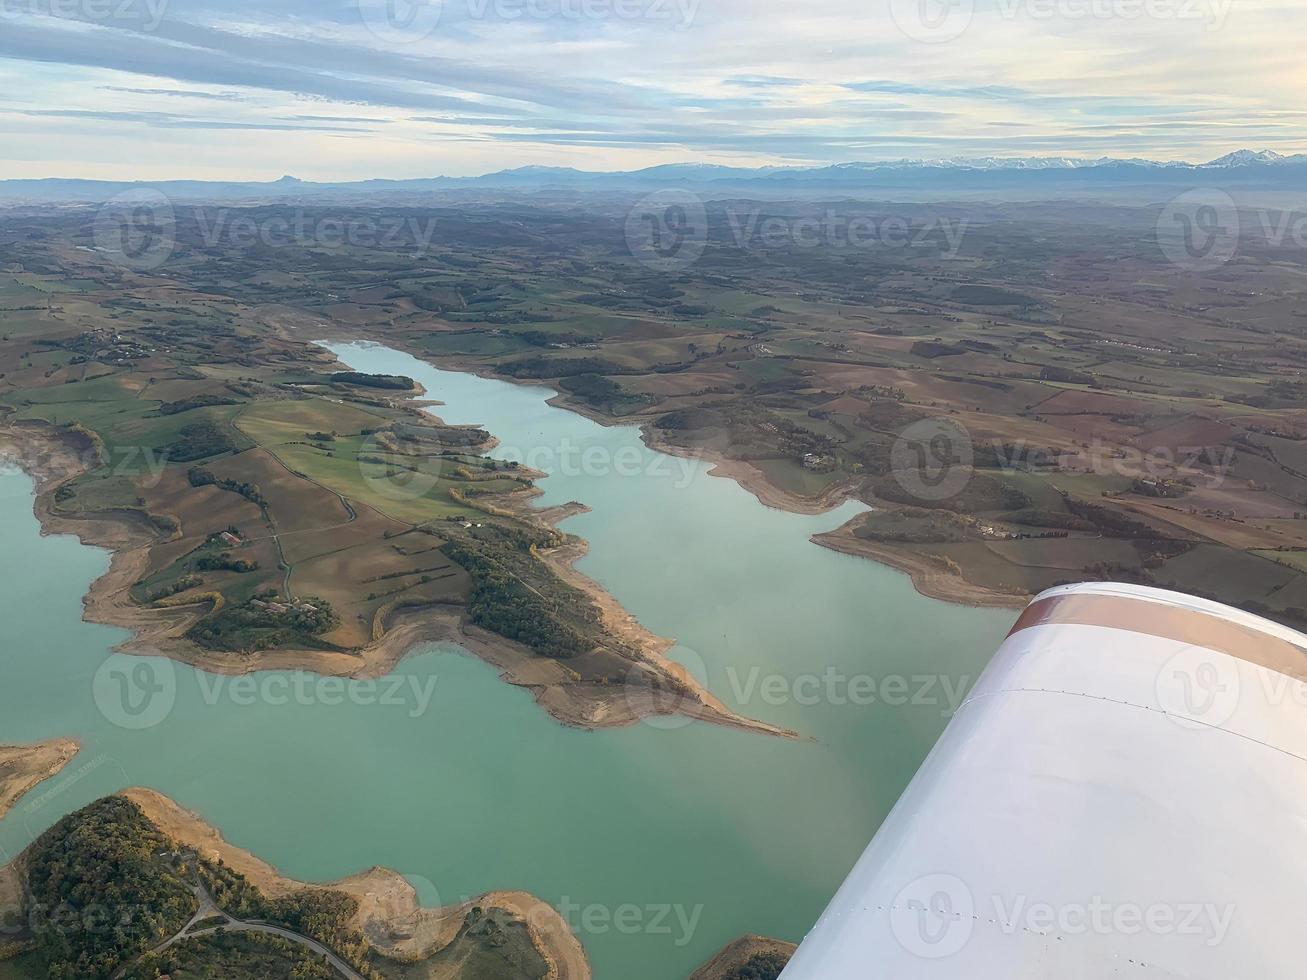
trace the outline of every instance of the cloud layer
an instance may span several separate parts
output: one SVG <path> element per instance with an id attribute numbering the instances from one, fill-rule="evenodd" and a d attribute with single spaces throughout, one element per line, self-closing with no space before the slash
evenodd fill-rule
<path id="1" fill-rule="evenodd" d="M 975 155 L 1147 156 L 1162 159 L 1206 159 L 1245 145 L 1306 151 L 1307 68 L 1293 39 L 1307 36 L 1307 5 L 1289 0 L 742 0 L 55 0 L 0 0 L 0 156 L 5 176 L 269 178 L 288 171 L 313 180 L 470 174 L 531 163 L 623 170 L 670 161 L 697 160 L 745 165 Z"/>

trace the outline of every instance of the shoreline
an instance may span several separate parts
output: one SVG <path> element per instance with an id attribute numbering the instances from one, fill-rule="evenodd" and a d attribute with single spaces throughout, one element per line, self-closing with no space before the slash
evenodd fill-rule
<path id="1" fill-rule="evenodd" d="M 816 497 L 807 497 L 786 491 L 772 484 L 761 470 L 746 461 L 732 459 L 710 450 L 689 450 L 669 443 L 657 435 L 653 425 L 656 417 L 647 413 L 618 418 L 601 413 L 543 380 L 522 379 L 496 373 L 480 362 L 456 355 L 443 356 L 439 360 L 408 343 L 406 337 L 379 334 L 362 327 L 343 337 L 330 323 L 314 324 L 319 341 L 325 337 L 332 343 L 370 343 L 404 352 L 438 370 L 469 374 L 482 379 L 552 392 L 546 400 L 547 405 L 573 413 L 608 428 L 625 426 L 638 429 L 646 448 L 676 458 L 698 460 L 709 466 L 708 475 L 734 481 L 758 500 L 764 507 L 804 515 L 821 515 L 856 497 L 856 480 L 843 481 L 832 485 Z M 291 326 L 290 331 L 309 330 L 308 326 Z M 292 311 L 301 316 L 310 316 L 300 311 Z"/>
<path id="2" fill-rule="evenodd" d="M 640 426 L 642 440 L 648 448 L 672 457 L 699 460 L 711 465 L 708 476 L 733 481 L 750 494 L 764 507 L 796 514 L 812 516 L 828 513 L 850 500 L 856 500 L 857 480 L 845 480 L 833 484 L 815 497 L 797 495 L 772 484 L 763 471 L 748 461 L 729 458 L 709 450 L 690 450 L 671 443 L 659 435 L 651 422 L 645 421 Z"/>
<path id="3" fill-rule="evenodd" d="M 303 883 L 283 875 L 274 866 L 227 841 L 220 832 L 200 816 L 153 789 L 135 787 L 114 793 L 135 803 L 162 833 L 213 861 L 219 861 L 243 875 L 271 900 L 304 890 L 344 892 L 358 903 L 358 911 L 351 923 L 381 956 L 403 963 L 413 963 L 441 953 L 457 938 L 467 914 L 475 906 L 501 909 L 525 923 L 535 947 L 549 968 L 546 980 L 591 980 L 591 968 L 583 947 L 564 918 L 548 903 L 523 891 L 495 891 L 442 907 L 422 907 L 415 888 L 401 874 L 378 866 L 333 883 Z M 18 874 L 24 856 L 0 867 L 0 913 L 21 908 L 21 885 Z"/>
<path id="4" fill-rule="evenodd" d="M 562 546 L 538 553 L 540 558 L 565 583 L 584 593 L 598 607 L 605 631 L 636 649 L 641 662 L 689 690 L 689 694 L 672 692 L 673 711 L 658 710 L 660 695 L 665 707 L 667 696 L 656 682 L 652 695 L 635 686 L 619 687 L 617 696 L 609 686 L 570 682 L 565 662 L 548 661 L 555 669 L 541 668 L 538 658 L 517 643 L 493 635 L 465 621 L 454 627 L 447 623 L 425 637 L 431 642 L 452 642 L 468 648 L 497 668 L 510 684 L 535 690 L 537 702 L 560 722 L 589 730 L 610 727 L 628 727 L 648 717 L 674 714 L 742 730 L 788 738 L 802 738 L 798 733 L 738 714 L 707 690 L 681 665 L 666 655 L 677 641 L 649 632 L 603 585 L 576 569 L 574 564 L 588 552 L 588 542 L 568 534 Z M 585 504 L 576 501 L 541 509 L 531 503 L 544 493 L 538 487 L 485 498 L 490 505 L 504 508 L 518 519 L 553 530 L 565 519 L 590 510 Z M 401 351 L 430 364 L 407 346 L 376 341 L 379 345 Z M 392 623 L 429 615 L 420 609 L 400 613 Z M 364 651 L 384 650 L 396 629 L 392 626 L 380 642 Z M 436 413 L 429 411 L 430 399 L 410 405 L 444 423 Z M 542 685 L 539 678 L 542 673 L 561 678 L 552 685 Z M 411 648 L 422 641 L 408 638 L 402 644 Z M 560 700 L 558 690 L 570 692 Z M 330 342 L 358 342 L 357 338 Z"/>
<path id="5" fill-rule="evenodd" d="M 289 649 L 223 656 L 200 648 L 182 636 L 194 619 L 186 607 L 163 609 L 141 607 L 128 594 L 148 566 L 150 548 L 161 539 L 158 531 L 144 529 L 143 515 L 119 513 L 75 517 L 56 512 L 53 497 L 60 486 L 85 472 L 87 452 L 78 452 L 73 435 L 46 425 L 0 425 L 0 454 L 8 457 L 35 481 L 34 508 L 42 536 L 71 534 L 86 545 L 107 550 L 111 554 L 109 569 L 93 582 L 83 597 L 83 620 L 130 630 L 133 636 L 113 648 L 118 652 L 139 656 L 163 656 L 214 675 L 239 676 L 264 670 L 303 670 L 329 676 L 369 679 L 386 675 L 422 644 L 452 643 L 493 666 L 507 683 L 533 691 L 536 702 L 559 723 L 585 730 L 628 727 L 647 717 L 663 714 L 654 698 L 629 688 L 577 683 L 563 662 L 538 656 L 522 645 L 469 623 L 460 606 L 425 606 L 397 612 L 383 638 L 353 653 Z M 693 698 L 679 696 L 670 712 L 728 727 L 774 736 L 798 738 L 797 733 L 733 713 L 664 654 L 675 642 L 649 634 L 602 586 L 569 567 L 582 554 L 556 549 L 541 556 L 563 580 L 582 590 L 599 608 L 606 627 L 635 646 L 646 666 L 690 688 Z M 573 506 L 538 511 L 513 500 L 515 516 L 538 522 L 563 519 L 577 512 Z"/>
<path id="6" fill-rule="evenodd" d="M 1025 609 L 1032 597 L 1003 592 L 970 582 L 961 576 L 944 570 L 923 556 L 895 549 L 882 543 L 865 540 L 852 535 L 847 524 L 833 531 L 814 535 L 810 539 L 813 543 L 845 555 L 876 561 L 908 576 L 915 590 L 926 598 L 977 608 Z"/>
<path id="7" fill-rule="evenodd" d="M 455 354 L 437 359 L 408 343 L 406 337 L 384 336 L 362 327 L 353 338 L 341 338 L 335 329 L 326 323 L 314 325 L 326 336 L 338 335 L 331 342 L 367 342 L 403 351 L 436 369 L 471 374 L 480 378 L 554 392 L 546 401 L 547 405 L 575 413 L 605 427 L 629 426 L 638 429 L 646 448 L 675 458 L 699 460 L 709 466 L 708 476 L 733 481 L 767 508 L 808 516 L 826 514 L 852 499 L 872 507 L 857 495 L 859 480 L 844 480 L 831 485 L 815 498 L 798 495 L 775 486 L 760 469 L 743 460 L 732 459 L 708 449 L 692 450 L 672 444 L 658 434 L 649 413 L 624 419 L 603 415 L 546 382 L 499 375 L 480 362 Z M 978 608 L 1023 609 L 1031 597 L 1016 596 L 973 583 L 942 571 L 922 558 L 854 538 L 844 532 L 847 525 L 830 532 L 811 536 L 812 543 L 854 557 L 872 561 L 908 575 L 915 590 L 925 598 Z M 292 311 L 298 316 L 311 316 L 300 311 Z"/>
<path id="8" fill-rule="evenodd" d="M 749 933 L 725 946 L 711 959 L 692 973 L 689 980 L 719 980 L 734 975 L 757 956 L 771 954 L 787 962 L 797 950 L 797 944 Z"/>
<path id="9" fill-rule="evenodd" d="M 79 753 L 81 746 L 77 740 L 69 738 L 57 738 L 42 742 L 22 745 L 0 745 L 0 768 L 12 766 L 23 771 L 7 775 L 0 774 L 0 819 L 4 818 L 23 798 L 42 783 L 59 774 Z M 11 855 L 0 847 L 0 926 L 11 916 L 21 914 L 23 902 L 23 884 L 20 874 L 20 861 L 23 855 Z"/>
<path id="10" fill-rule="evenodd" d="M 80 742 L 70 738 L 57 738 L 46 741 L 23 745 L 0 745 L 0 819 L 4 818 L 21 799 L 42 783 L 60 773 L 80 751 Z"/>

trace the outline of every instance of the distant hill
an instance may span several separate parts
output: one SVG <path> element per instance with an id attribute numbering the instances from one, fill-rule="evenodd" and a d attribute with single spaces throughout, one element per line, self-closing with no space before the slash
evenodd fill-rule
<path id="1" fill-rule="evenodd" d="M 349 182 L 308 182 L 288 175 L 270 182 L 223 182 L 195 181 L 125 182 L 54 178 L 0 181 L 0 200 L 6 203 L 99 202 L 133 190 L 156 190 L 173 200 L 290 201 L 326 197 L 389 198 L 486 192 L 603 191 L 627 193 L 682 187 L 710 195 L 749 194 L 764 196 L 827 194 L 948 195 L 1004 198 L 1141 195 L 1154 199 L 1168 188 L 1218 185 L 1225 188 L 1298 192 L 1307 186 L 1307 153 L 1288 156 L 1271 151 L 1242 149 L 1205 163 L 1165 162 L 1134 158 L 1014 157 L 953 158 L 843 163 L 819 166 L 743 168 L 708 164 L 668 164 L 628 172 L 588 172 L 571 168 L 531 166 L 471 177 L 435 177 L 400 180 L 375 179 Z"/>

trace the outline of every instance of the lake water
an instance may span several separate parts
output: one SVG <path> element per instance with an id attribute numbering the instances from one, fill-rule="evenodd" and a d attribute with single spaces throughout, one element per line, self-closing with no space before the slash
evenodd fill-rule
<path id="1" fill-rule="evenodd" d="M 257 675 L 257 693 L 166 661 L 148 661 L 155 697 L 140 715 L 114 709 L 106 655 L 124 631 L 81 622 L 80 596 L 109 563 L 107 554 L 68 537 L 39 538 L 28 477 L 0 467 L 0 743 L 72 735 L 84 741 L 83 753 L 58 777 L 40 786 L 0 824 L 0 857 L 15 854 L 60 816 L 123 786 L 148 785 L 198 811 L 233 841 L 302 880 L 329 881 L 379 864 L 409 875 L 427 903 L 452 901 L 493 889 L 527 889 L 561 908 L 578 931 L 600 980 L 680 980 L 724 943 L 748 931 L 798 941 L 819 914 L 942 730 L 961 686 L 977 676 L 1015 616 L 1011 612 L 963 608 L 922 598 L 899 572 L 813 546 L 809 535 L 834 528 L 858 511 L 854 503 L 817 518 L 768 510 L 735 484 L 646 449 L 633 427 L 606 427 L 544 403 L 552 392 L 442 371 L 386 347 L 331 345 L 357 370 L 411 375 L 425 385 L 447 422 L 480 424 L 503 440 L 499 455 L 532 452 L 529 462 L 550 471 L 541 505 L 580 500 L 593 510 L 562 525 L 591 542 L 579 569 L 604 584 L 649 629 L 680 641 L 673 655 L 704 672 L 712 691 L 737 710 L 802 732 L 808 740 L 790 741 L 694 723 L 589 733 L 563 728 L 486 665 L 452 647 L 427 647 L 403 662 L 392 685 L 318 689 L 290 675 Z"/>

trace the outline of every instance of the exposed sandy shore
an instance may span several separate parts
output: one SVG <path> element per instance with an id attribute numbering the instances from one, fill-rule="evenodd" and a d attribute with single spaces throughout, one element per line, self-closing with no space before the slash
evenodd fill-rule
<path id="1" fill-rule="evenodd" d="M 0 818 L 4 817 L 18 800 L 40 783 L 58 774 L 76 755 L 81 746 L 73 739 L 56 739 L 31 745 L 15 746 L 0 745 Z"/>
<path id="2" fill-rule="evenodd" d="M 8 856 L 0 849 L 0 923 L 4 923 L 21 915 L 23 906 L 22 880 L 18 872 L 17 862 L 8 863 Z M 0 936 L 0 946 L 4 945 Z"/>
<path id="3" fill-rule="evenodd" d="M 589 687 L 594 713 L 588 727 L 629 725 L 652 715 L 673 713 L 701 720 L 762 733 L 797 738 L 796 733 L 737 714 L 704 688 L 684 667 L 667 656 L 676 641 L 651 633 L 600 584 L 576 569 L 574 564 L 587 554 L 589 544 L 573 534 L 559 547 L 539 554 L 561 580 L 586 594 L 600 611 L 605 631 L 639 653 L 643 663 L 661 674 L 671 676 L 683 685 L 688 694 L 638 687 L 571 684 L 573 691 Z M 589 510 L 578 502 L 545 509 L 534 508 L 532 501 L 540 494 L 538 490 L 493 499 L 522 518 L 553 528 L 564 519 Z"/>
<path id="4" fill-rule="evenodd" d="M 571 535 L 563 547 L 540 553 L 542 558 L 560 579 L 586 594 L 600 611 L 605 631 L 639 653 L 642 663 L 658 674 L 672 677 L 690 693 L 684 695 L 635 685 L 616 687 L 576 682 L 564 665 L 533 656 L 526 648 L 462 622 L 424 611 L 398 615 L 381 643 L 362 652 L 366 658 L 376 657 L 389 668 L 403 651 L 421 642 L 444 641 L 460 644 L 497 667 L 507 682 L 534 690 L 538 702 L 563 723 L 583 728 L 626 727 L 653 715 L 674 713 L 713 723 L 771 735 L 798 738 L 797 733 L 734 713 L 706 689 L 682 666 L 666 655 L 677 641 L 652 634 L 599 583 L 575 569 L 574 564 L 587 553 L 588 543 Z M 538 488 L 485 499 L 524 520 L 554 529 L 564 519 L 589 510 L 578 501 L 544 510 L 533 505 L 542 492 Z M 318 323 L 307 327 L 296 323 L 293 333 L 312 332 L 315 340 L 324 340 L 337 331 Z M 374 339 L 426 361 L 422 354 L 391 337 Z M 619 424 L 594 413 L 581 412 L 604 425 Z M 546 474 L 525 470 L 535 479 L 546 478 Z M 580 412 L 581 408 L 568 404 L 563 407 Z M 406 620 L 409 630 L 395 625 Z M 347 339 L 359 340 L 360 331 Z"/>
<path id="5" fill-rule="evenodd" d="M 858 496 L 859 480 L 838 481 L 816 496 L 798 495 L 775 486 L 762 470 L 746 461 L 732 459 L 708 449 L 688 449 L 670 443 L 659 432 L 648 414 L 618 419 L 599 412 L 567 394 L 555 391 L 548 404 L 574 412 L 605 426 L 639 426 L 643 443 L 653 450 L 682 459 L 699 459 L 711 467 L 708 475 L 735 481 L 766 507 L 810 516 L 825 513 Z M 1030 596 L 1016 596 L 965 581 L 912 554 L 858 539 L 841 529 L 811 538 L 815 543 L 849 555 L 875 561 L 907 573 L 917 591 L 928 598 L 967 605 L 1023 609 Z M 492 380 L 532 387 L 550 389 L 548 382 L 518 379 L 497 374 L 476 360 L 452 356 L 433 361 L 428 354 L 405 343 L 403 336 L 388 336 L 361 329 L 340 340 L 344 342 L 361 338 L 404 351 L 441 369 L 462 371 Z M 322 322 L 306 330 L 316 333 L 315 340 L 339 334 L 338 330 Z"/>
<path id="6" fill-rule="evenodd" d="M 772 735 L 793 736 L 791 732 L 735 715 L 664 655 L 673 642 L 648 633 L 600 586 L 570 567 L 583 550 L 563 549 L 543 556 L 560 576 L 587 593 L 603 612 L 606 627 L 637 650 L 650 670 L 678 678 L 690 687 L 691 695 L 655 701 L 643 688 L 579 683 L 562 663 L 534 655 L 528 648 L 468 623 L 462 607 L 451 605 L 399 612 L 382 640 L 354 653 L 287 649 L 236 655 L 206 651 L 183 637 L 196 615 L 192 608 L 157 609 L 137 605 L 128 592 L 148 569 L 149 549 L 160 536 L 140 513 L 126 511 L 95 517 L 68 517 L 53 510 L 54 493 L 61 484 L 84 473 L 90 457 L 71 435 L 45 425 L 0 427 L 0 452 L 13 458 L 38 482 L 34 508 L 44 534 L 70 534 L 113 553 L 109 570 L 92 584 L 83 601 L 86 620 L 129 629 L 134 635 L 117 649 L 140 656 L 165 656 L 214 674 L 239 675 L 264 670 L 306 670 L 326 675 L 371 679 L 390 673 L 413 649 L 430 642 L 453 642 L 494 665 L 508 682 L 534 691 L 537 702 L 561 723 L 587 729 L 629 726 L 650 715 L 673 712 L 710 722 Z M 513 509 L 526 519 L 553 523 L 577 512 L 574 506 L 539 512 L 529 506 L 529 494 L 519 494 Z"/>
<path id="7" fill-rule="evenodd" d="M 692 974 L 689 980 L 719 980 L 748 963 L 750 959 L 761 954 L 770 953 L 778 954 L 788 960 L 798 947 L 794 944 L 755 935 L 747 935 L 727 945 L 707 963 Z"/>
<path id="8" fill-rule="evenodd" d="M 852 533 L 850 524 L 833 531 L 812 536 L 811 540 L 815 543 L 841 553 L 870 559 L 892 567 L 909 575 L 915 589 L 924 596 L 948 602 L 972 606 L 1023 609 L 1033 596 L 1025 594 L 1012 594 L 977 585 L 940 566 L 937 562 L 908 550 L 859 538 Z"/>
<path id="9" fill-rule="evenodd" d="M 642 440 L 647 447 L 674 457 L 701 460 L 712 467 L 708 475 L 734 480 L 767 507 L 802 514 L 821 514 L 833 509 L 857 493 L 858 481 L 841 481 L 814 497 L 795 494 L 774 486 L 761 470 L 745 461 L 735 460 L 709 450 L 688 450 L 668 443 L 653 425 L 654 418 L 647 413 L 618 418 L 597 411 L 582 401 L 556 389 L 547 381 L 516 378 L 496 373 L 483 363 L 466 357 L 446 356 L 434 361 L 430 354 L 406 342 L 405 336 L 391 336 L 363 328 L 353 329 L 343 336 L 338 328 L 324 321 L 318 321 L 299 311 L 278 310 L 278 326 L 300 341 L 312 334 L 312 339 L 343 343 L 365 341 L 403 351 L 441 370 L 452 370 L 499 382 L 554 391 L 547 404 L 575 413 L 606 427 L 626 426 L 639 427 Z"/>
<path id="10" fill-rule="evenodd" d="M 75 740 L 62 738 L 29 745 L 13 746 L 0 746 L 0 819 L 4 816 L 20 798 L 44 781 L 58 774 L 76 755 L 80 747 Z M 15 855 L 8 854 L 0 847 L 0 924 L 22 911 L 22 884 Z M 5 937 L 0 933 L 0 947 Z"/>
<path id="11" fill-rule="evenodd" d="M 689 450 L 668 442 L 651 422 L 641 426 L 642 439 L 649 448 L 677 458 L 700 459 L 713 467 L 708 471 L 710 476 L 733 480 L 766 507 L 798 514 L 813 515 L 826 513 L 857 495 L 858 481 L 850 480 L 834 483 L 817 496 L 805 496 L 792 493 L 774 485 L 762 470 L 747 461 L 732 459 L 710 450 Z"/>
<path id="12" fill-rule="evenodd" d="M 246 877 L 267 896 L 276 898 L 307 888 L 342 891 L 359 901 L 359 911 L 353 923 L 382 955 L 408 962 L 431 956 L 448 946 L 455 938 L 468 911 L 474 906 L 503 909 L 526 922 L 539 952 L 550 966 L 549 980 L 589 980 L 591 973 L 583 948 L 561 915 L 544 902 L 524 892 L 493 892 L 468 901 L 439 908 L 422 908 L 412 884 L 395 872 L 377 867 L 331 884 L 306 884 L 283 876 L 271 865 L 229 843 L 199 816 L 151 789 L 133 788 L 121 794 L 135 802 L 162 831 L 208 858 L 221 861 Z"/>

